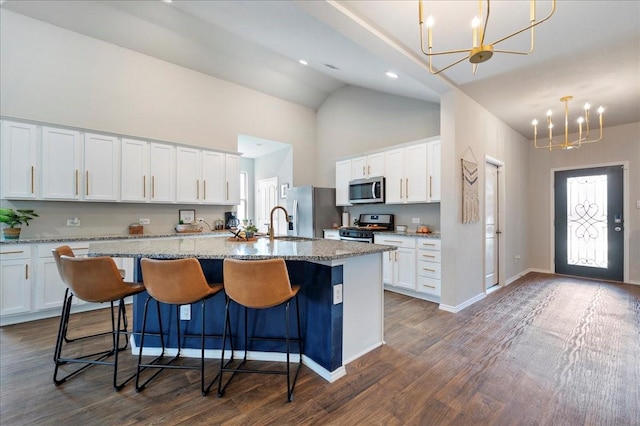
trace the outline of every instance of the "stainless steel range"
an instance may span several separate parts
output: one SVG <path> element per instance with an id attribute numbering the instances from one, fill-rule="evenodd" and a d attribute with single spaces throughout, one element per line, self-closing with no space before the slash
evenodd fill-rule
<path id="1" fill-rule="evenodd" d="M 339 228 L 339 234 L 341 240 L 373 243 L 374 232 L 392 231 L 394 228 L 394 214 L 360 214 L 357 224 L 357 226 Z"/>

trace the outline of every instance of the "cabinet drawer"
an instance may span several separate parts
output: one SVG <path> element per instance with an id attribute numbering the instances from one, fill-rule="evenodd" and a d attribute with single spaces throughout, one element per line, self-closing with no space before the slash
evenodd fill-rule
<path id="1" fill-rule="evenodd" d="M 435 279 L 421 276 L 419 276 L 418 279 L 417 291 L 423 293 L 431 294 L 437 296 L 441 296 L 441 282 L 439 279 Z"/>
<path id="2" fill-rule="evenodd" d="M 0 246 L 0 252 L 1 260 L 6 260 L 21 259 L 30 258 L 31 254 L 31 246 L 27 245 L 12 245 L 9 244 Z"/>
<path id="3" fill-rule="evenodd" d="M 88 252 L 89 241 L 79 241 L 75 242 L 63 242 L 42 244 L 38 244 L 37 250 L 37 254 L 39 258 L 48 257 L 52 257 L 52 250 L 56 248 L 61 246 L 68 245 L 72 250 L 76 256 L 86 256 Z"/>
<path id="4" fill-rule="evenodd" d="M 440 279 L 441 275 L 441 267 L 440 263 L 431 262 L 427 261 L 418 261 L 418 277 L 426 277 L 431 278 Z"/>
<path id="5" fill-rule="evenodd" d="M 441 241 L 440 239 L 428 238 L 417 238 L 418 241 L 417 246 L 418 249 L 427 249 L 440 251 L 441 249 Z"/>
<path id="6" fill-rule="evenodd" d="M 422 250 L 418 250 L 418 260 L 421 261 L 427 261 L 441 263 L 441 253 L 440 251 L 432 250 L 420 249 Z"/>
<path id="7" fill-rule="evenodd" d="M 403 237 L 395 235 L 383 236 L 376 234 L 374 237 L 374 244 L 389 245 L 406 248 L 415 249 L 415 238 L 409 237 Z"/>

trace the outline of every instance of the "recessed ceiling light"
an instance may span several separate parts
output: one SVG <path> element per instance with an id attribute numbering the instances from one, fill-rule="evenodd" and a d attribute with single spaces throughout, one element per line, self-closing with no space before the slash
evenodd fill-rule
<path id="1" fill-rule="evenodd" d="M 301 64 L 306 66 L 307 64 L 308 66 L 308 62 L 306 60 L 302 59 L 301 58 L 298 62 Z"/>
<path id="2" fill-rule="evenodd" d="M 388 71 L 384 74 L 388 77 L 393 79 L 397 79 L 398 77 L 399 76 L 395 73 L 391 71 Z"/>

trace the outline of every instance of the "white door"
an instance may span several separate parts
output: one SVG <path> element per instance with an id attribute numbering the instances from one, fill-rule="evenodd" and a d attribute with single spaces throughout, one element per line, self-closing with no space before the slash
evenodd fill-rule
<path id="1" fill-rule="evenodd" d="M 268 226 L 270 219 L 270 210 L 278 204 L 278 180 L 276 176 L 271 178 L 263 179 L 257 181 L 256 212 L 256 222 L 255 224 L 258 228 L 259 232 L 268 232 Z M 278 220 L 274 225 L 274 234 L 277 235 L 281 234 Z"/>
<path id="2" fill-rule="evenodd" d="M 499 230 L 499 203 L 498 166 L 490 163 L 486 163 L 485 216 L 485 290 L 497 284 L 499 279 L 498 269 Z"/>

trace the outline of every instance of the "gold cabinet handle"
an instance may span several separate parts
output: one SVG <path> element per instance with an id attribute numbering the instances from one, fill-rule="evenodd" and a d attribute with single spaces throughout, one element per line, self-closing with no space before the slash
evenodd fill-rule
<path id="1" fill-rule="evenodd" d="M 228 202 L 229 198 L 229 183 L 227 180 L 226 185 L 226 199 Z"/>
<path id="2" fill-rule="evenodd" d="M 423 270 L 430 272 L 436 272 L 436 270 L 427 268 L 423 268 Z"/>
<path id="3" fill-rule="evenodd" d="M 29 279 L 29 265 L 27 264 L 25 264 L 25 279 Z"/>
<path id="4" fill-rule="evenodd" d="M 34 189 L 34 179 L 35 167 L 33 166 L 31 166 L 31 193 L 33 194 L 35 192 Z"/>
<path id="5" fill-rule="evenodd" d="M 87 169 L 86 174 L 86 196 L 89 196 L 89 172 Z"/>
<path id="6" fill-rule="evenodd" d="M 143 175 L 143 198 L 146 198 L 146 175 Z"/>
<path id="7" fill-rule="evenodd" d="M 16 251 L 12 251 L 0 252 L 0 254 L 4 255 L 13 254 L 17 254 L 24 253 L 24 251 L 23 250 L 20 250 Z"/>
<path id="8" fill-rule="evenodd" d="M 381 242 L 386 243 L 400 243 L 398 244 L 402 243 L 402 241 L 394 240 L 384 240 Z"/>
<path id="9" fill-rule="evenodd" d="M 206 200 L 207 198 L 206 183 L 206 179 L 204 179 L 203 182 L 203 199 Z"/>
<path id="10" fill-rule="evenodd" d="M 421 256 L 429 258 L 435 258 L 435 256 L 433 255 L 428 255 L 424 254 Z"/>
<path id="11" fill-rule="evenodd" d="M 429 185 L 430 197 L 434 196 L 433 195 L 432 186 L 433 177 L 434 176 L 430 175 Z"/>
<path id="12" fill-rule="evenodd" d="M 366 168 L 367 167 L 363 166 L 363 176 L 366 176 Z"/>
<path id="13" fill-rule="evenodd" d="M 370 175 L 370 166 L 367 166 L 367 175 Z"/>
<path id="14" fill-rule="evenodd" d="M 435 247 L 436 244 L 432 243 L 422 243 L 423 246 L 426 246 Z"/>
<path id="15" fill-rule="evenodd" d="M 402 200 L 403 196 L 403 184 L 402 186 L 403 181 L 404 180 L 400 179 L 400 197 Z"/>
<path id="16" fill-rule="evenodd" d="M 434 289 L 437 287 L 425 284 L 422 285 L 425 287 L 429 287 L 428 288 Z"/>
<path id="17" fill-rule="evenodd" d="M 196 182 L 196 190 L 197 188 L 196 198 L 198 199 L 200 198 L 199 193 L 199 179 L 197 179 Z"/>
<path id="18" fill-rule="evenodd" d="M 151 196 L 153 200 L 155 197 L 155 176 L 152 176 L 152 192 Z"/>
<path id="19" fill-rule="evenodd" d="M 77 169 L 75 171 L 75 195 L 77 196 L 79 193 L 79 181 L 78 183 L 79 176 L 78 178 L 79 173 Z"/>
<path id="20" fill-rule="evenodd" d="M 405 178 L 405 198 L 408 198 L 408 178 Z"/>

